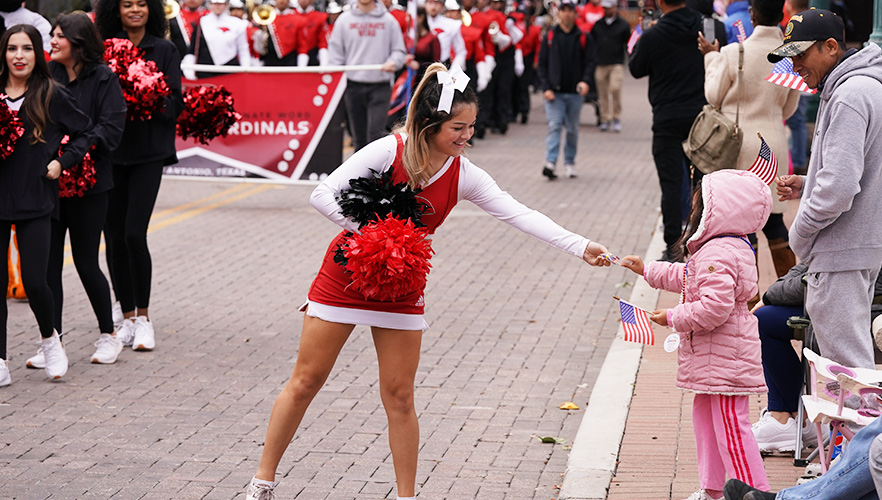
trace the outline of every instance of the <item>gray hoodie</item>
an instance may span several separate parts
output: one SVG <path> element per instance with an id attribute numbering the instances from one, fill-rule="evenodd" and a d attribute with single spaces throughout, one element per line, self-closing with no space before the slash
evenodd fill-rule
<path id="1" fill-rule="evenodd" d="M 388 61 L 394 62 L 397 69 L 402 67 L 405 61 L 406 53 L 400 26 L 382 3 L 376 2 L 373 10 L 366 13 L 359 9 L 356 2 L 352 2 L 349 10 L 342 13 L 336 21 L 328 45 L 330 65 L 382 64 Z M 350 81 L 369 83 L 391 82 L 394 74 L 390 72 L 378 71 L 347 71 L 346 76 Z"/>
<path id="2" fill-rule="evenodd" d="M 803 178 L 802 198 L 798 212 L 790 230 L 790 245 L 800 260 L 809 264 L 809 272 L 828 272 L 870 269 L 876 272 L 882 265 L 882 96 L 882 49 L 873 43 L 838 63 L 827 76 L 820 94 L 820 103 L 807 176 Z"/>

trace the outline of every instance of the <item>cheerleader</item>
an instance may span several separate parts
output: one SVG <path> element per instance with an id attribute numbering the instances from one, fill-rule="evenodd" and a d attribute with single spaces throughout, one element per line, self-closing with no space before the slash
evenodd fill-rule
<path id="1" fill-rule="evenodd" d="M 128 120 L 119 146 L 112 155 L 114 188 L 110 193 L 105 231 L 112 284 L 123 313 L 123 322 L 116 332 L 124 345 L 132 346 L 135 350 L 148 351 L 155 347 L 154 328 L 149 315 L 152 263 L 147 241 L 147 229 L 159 190 L 163 166 L 176 163 L 175 140 L 176 120 L 183 107 L 181 84 L 180 56 L 173 44 L 164 38 L 167 28 L 162 0 L 99 0 L 97 7 L 96 25 L 103 38 L 126 38 L 144 52 L 144 58 L 154 62 L 164 75 L 171 94 L 165 101 L 161 112 L 157 112 L 148 120 Z"/>
<path id="2" fill-rule="evenodd" d="M 47 280 L 52 214 L 57 210 L 58 178 L 62 171 L 80 162 L 91 143 L 89 118 L 77 109 L 70 94 L 53 83 L 42 51 L 43 41 L 38 31 L 32 25 L 16 25 L 9 28 L 0 39 L 0 81 L 6 104 L 24 123 L 24 135 L 15 143 L 13 152 L 4 160 L 0 160 L 0 252 L 5 256 L 8 251 L 11 227 L 15 225 L 20 254 L 22 282 L 38 324 L 42 339 L 41 348 L 45 358 L 45 371 L 51 379 L 61 378 L 67 372 L 68 360 L 63 346 L 53 327 L 53 296 Z M 9 384 L 11 380 L 7 364 L 7 301 L 0 301 L 0 386 Z M 59 147 L 65 134 L 71 137 L 59 156 Z M 3 258 L 3 266 L 8 267 L 8 260 Z M 8 276 L 8 269 L 3 269 L 3 276 Z"/>
<path id="3" fill-rule="evenodd" d="M 370 325 L 378 357 L 380 394 L 388 419 L 390 443 L 399 499 L 413 498 L 415 491 L 419 430 L 414 404 L 414 380 L 419 360 L 422 331 L 428 328 L 423 316 L 424 303 L 422 288 L 387 302 L 368 299 L 350 286 L 350 274 L 334 260 L 335 251 L 346 231 L 358 231 L 358 224 L 342 214 L 337 195 L 350 188 L 351 179 L 372 177 L 372 170 L 383 173 L 391 168 L 393 181 L 421 189 L 419 196 L 424 208 L 420 220 L 432 234 L 459 200 L 468 200 L 499 219 L 565 252 L 583 259 L 593 265 L 609 265 L 599 256 L 607 250 L 601 245 L 564 229 L 544 215 L 521 204 L 500 188 L 490 176 L 463 156 L 465 145 L 473 134 L 478 106 L 475 92 L 464 84 L 469 78 L 456 67 L 449 74 L 444 65 L 437 63 L 428 67 L 412 98 L 403 130 L 370 143 L 335 170 L 312 194 L 310 201 L 313 207 L 345 230 L 330 245 L 318 274 L 309 291 L 299 349 L 292 376 L 274 404 L 270 418 L 262 457 L 256 474 L 249 484 L 246 499 L 251 500 L 272 498 L 277 467 L 308 406 L 329 375 L 339 353 L 356 324 Z"/>
<path id="4" fill-rule="evenodd" d="M 89 172 L 89 179 L 94 179 L 94 185 L 73 193 L 62 191 L 59 203 L 60 212 L 58 218 L 53 218 L 50 252 L 48 281 L 54 297 L 54 327 L 61 338 L 63 299 L 62 273 L 66 232 L 70 232 L 71 251 L 76 269 L 97 318 L 100 333 L 91 362 L 109 364 L 115 362 L 122 348 L 112 322 L 110 291 L 107 281 L 99 266 L 98 256 L 102 229 L 106 217 L 109 192 L 113 185 L 111 153 L 118 146 L 125 125 L 126 105 L 117 76 L 103 62 L 104 45 L 91 19 L 83 12 L 59 15 L 52 33 L 50 71 L 54 80 L 67 88 L 75 98 L 77 107 L 91 119 L 93 126 L 91 134 L 95 142 L 89 155 L 94 165 L 94 174 Z M 41 349 L 25 363 L 30 368 L 44 368 L 46 363 Z M 74 170 L 77 176 L 70 181 L 84 180 L 86 172 Z"/>

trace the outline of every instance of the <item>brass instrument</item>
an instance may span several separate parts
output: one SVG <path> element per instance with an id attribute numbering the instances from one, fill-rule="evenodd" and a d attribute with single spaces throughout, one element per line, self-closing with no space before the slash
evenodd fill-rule
<path id="1" fill-rule="evenodd" d="M 181 8 L 179 3 L 175 0 L 165 0 L 163 4 L 164 11 L 166 20 L 170 20 L 177 17 L 179 13 Z"/>
<path id="2" fill-rule="evenodd" d="M 275 9 L 268 4 L 264 3 L 256 6 L 252 11 L 251 17 L 254 22 L 263 27 L 265 31 L 269 25 L 273 23 L 277 15 Z"/>
<path id="3" fill-rule="evenodd" d="M 467 27 L 471 25 L 472 21 L 472 19 L 470 13 L 466 10 L 465 9 L 461 9 L 461 21 L 463 25 Z"/>
<path id="4" fill-rule="evenodd" d="M 488 32 L 491 37 L 495 37 L 500 31 L 500 27 L 497 21 L 492 21 L 488 27 Z"/>

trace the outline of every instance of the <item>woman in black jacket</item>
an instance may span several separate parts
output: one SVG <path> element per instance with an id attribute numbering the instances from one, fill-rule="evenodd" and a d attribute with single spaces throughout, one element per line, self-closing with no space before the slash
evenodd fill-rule
<path id="1" fill-rule="evenodd" d="M 119 146 L 113 155 L 113 176 L 114 188 L 110 194 L 108 215 L 105 230 L 107 240 L 112 282 L 125 319 L 117 332 L 124 345 L 132 345 L 135 350 L 152 350 L 155 345 L 153 325 L 148 314 L 152 271 L 152 264 L 146 237 L 149 220 L 158 194 L 163 166 L 176 163 L 175 140 L 176 120 L 182 108 L 180 57 L 175 45 L 163 38 L 168 27 L 161 0 L 98 0 L 96 24 L 103 38 L 127 38 L 144 53 L 144 59 L 154 61 L 164 75 L 172 94 L 165 98 L 162 110 L 146 120 L 128 120 Z"/>
<path id="2" fill-rule="evenodd" d="M 93 126 L 90 133 L 94 147 L 89 153 L 95 168 L 95 184 L 70 196 L 61 193 L 59 218 L 53 218 L 48 281 L 54 297 L 54 328 L 62 336 L 62 319 L 63 299 L 62 272 L 64 256 L 65 235 L 69 230 L 72 255 L 78 274 L 98 320 L 100 333 L 95 352 L 91 358 L 92 363 L 114 363 L 123 346 L 115 334 L 111 311 L 110 289 L 98 261 L 101 234 L 106 217 L 109 193 L 113 185 L 111 155 L 121 141 L 126 117 L 126 105 L 118 78 L 103 62 L 104 44 L 93 22 L 84 12 L 59 15 L 52 33 L 50 71 L 54 80 L 67 88 L 75 98 L 77 107 L 91 119 Z M 46 364 L 41 350 L 25 364 L 32 368 L 42 368 Z"/>
<path id="3" fill-rule="evenodd" d="M 62 171 L 80 162 L 89 146 L 90 119 L 77 109 L 69 92 L 53 84 L 42 50 L 42 38 L 37 30 L 29 25 L 16 25 L 9 28 L 0 39 L 0 82 L 7 106 L 17 112 L 24 125 L 24 134 L 15 144 L 13 152 L 4 160 L 0 160 L 0 252 L 5 257 L 9 246 L 11 226 L 15 225 L 21 263 L 22 282 L 40 330 L 46 373 L 51 379 L 58 379 L 66 373 L 68 366 L 66 353 L 53 327 L 53 296 L 47 282 L 47 273 L 52 214 L 57 211 L 58 185 L 57 179 Z M 10 379 L 6 358 L 6 337 L 7 309 L 5 301 L 0 301 L 0 385 L 9 385 Z M 71 137 L 61 155 L 58 149 L 65 134 Z M 0 259 L 4 268 L 8 266 L 8 259 Z M 3 275 L 8 277 L 8 269 L 4 269 Z"/>

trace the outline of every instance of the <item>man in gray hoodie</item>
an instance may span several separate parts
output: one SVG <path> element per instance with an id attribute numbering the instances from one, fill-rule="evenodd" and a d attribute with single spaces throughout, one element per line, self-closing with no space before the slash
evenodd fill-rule
<path id="1" fill-rule="evenodd" d="M 347 87 L 344 94 L 344 102 L 356 151 L 384 135 L 391 94 L 391 83 L 395 72 L 403 66 L 406 55 L 404 42 L 399 24 L 382 3 L 375 0 L 358 0 L 351 4 L 351 9 L 342 13 L 335 23 L 328 45 L 330 66 L 351 65 L 382 64 L 382 70 L 362 71 L 346 71 Z"/>
<path id="2" fill-rule="evenodd" d="M 787 26 L 783 44 L 767 56 L 771 63 L 790 56 L 795 71 L 801 75 L 809 87 L 818 89 L 820 101 L 807 176 L 785 176 L 777 180 L 777 192 L 782 201 L 801 198 L 799 210 L 789 232 L 791 246 L 799 259 L 808 264 L 806 309 L 812 321 L 822 355 L 846 366 L 875 369 L 873 343 L 867 330 L 875 280 L 882 264 L 882 125 L 882 49 L 873 43 L 861 50 L 845 50 L 843 21 L 831 12 L 814 8 L 793 16 Z"/>

